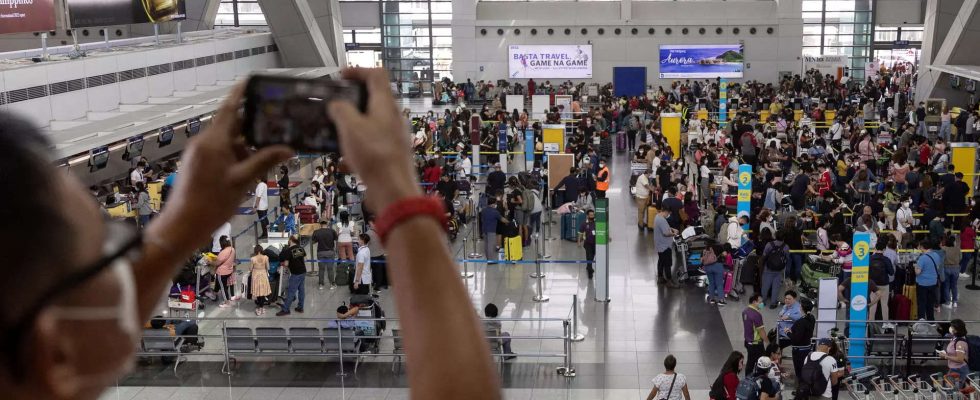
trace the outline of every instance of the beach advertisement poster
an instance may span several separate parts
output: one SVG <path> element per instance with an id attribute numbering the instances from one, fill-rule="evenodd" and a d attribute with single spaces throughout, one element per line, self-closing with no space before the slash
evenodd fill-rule
<path id="1" fill-rule="evenodd" d="M 593 70 L 592 45 L 509 45 L 508 52 L 509 77 L 515 79 L 526 79 L 530 78 L 543 79 L 591 79 Z"/>
<path id="2" fill-rule="evenodd" d="M 739 44 L 731 45 L 661 45 L 659 56 L 659 77 L 663 79 L 688 78 L 698 79 L 707 78 L 742 78 L 744 69 L 744 46 Z"/>

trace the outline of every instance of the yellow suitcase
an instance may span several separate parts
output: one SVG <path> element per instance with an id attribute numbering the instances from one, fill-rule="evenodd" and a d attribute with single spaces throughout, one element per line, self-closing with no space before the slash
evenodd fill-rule
<path id="1" fill-rule="evenodd" d="M 649 206 L 647 209 L 647 228 L 652 229 L 654 228 L 655 220 L 655 219 L 657 215 L 657 208 L 653 206 Z"/>
<path id="2" fill-rule="evenodd" d="M 523 250 L 522 239 L 520 235 L 512 238 L 504 238 L 505 248 L 505 259 L 509 261 L 518 261 L 523 259 Z"/>

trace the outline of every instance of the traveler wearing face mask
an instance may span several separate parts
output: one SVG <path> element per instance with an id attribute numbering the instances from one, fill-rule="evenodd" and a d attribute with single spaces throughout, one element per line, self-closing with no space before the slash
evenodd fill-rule
<path id="1" fill-rule="evenodd" d="M 947 360 L 947 364 L 949 371 L 951 377 L 953 373 L 958 374 L 958 378 L 953 378 L 956 383 L 958 388 L 963 389 L 966 385 L 968 381 L 964 378 L 971 373 L 968 363 L 969 353 L 969 346 L 966 339 L 967 331 L 964 321 L 960 319 L 954 319 L 950 322 L 949 335 L 952 337 L 944 349 L 937 351 L 939 357 Z"/>
<path id="2" fill-rule="evenodd" d="M 906 248 L 912 239 L 912 226 L 914 222 L 913 213 L 911 209 L 911 201 L 907 196 L 902 199 L 900 207 L 896 212 L 896 236 L 901 236 L 900 243 Z"/>
<path id="3" fill-rule="evenodd" d="M 95 399 L 130 369 L 142 329 L 179 266 L 201 244 L 210 242 L 210 234 L 233 215 L 256 176 L 289 157 L 291 152 L 283 147 L 267 148 L 250 157 L 243 145 L 236 145 L 231 131 L 240 96 L 233 93 L 232 98 L 221 110 L 209 129 L 190 142 L 184 153 L 180 177 L 169 196 L 168 206 L 139 233 L 126 225 L 105 221 L 89 193 L 70 175 L 57 172 L 50 161 L 47 141 L 28 122 L 9 114 L 0 114 L 0 148 L 4 149 L 0 162 L 1 171 L 20 171 L 0 177 L 0 189 L 19 194 L 5 197 L 0 203 L 6 240 L 1 243 L 7 264 L 14 268 L 30 266 L 35 273 L 0 283 L 0 296 L 7 308 L 0 318 L 4 338 L 0 361 L 0 388 L 4 398 Z M 54 239 L 60 245 L 52 247 L 40 239 L 53 233 L 31 228 L 57 226 Z"/>
<path id="4" fill-rule="evenodd" d="M 596 175 L 596 180 L 595 184 L 596 188 L 596 198 L 606 198 L 606 192 L 609 188 L 611 177 L 609 170 L 604 159 L 599 161 L 599 169 Z"/>

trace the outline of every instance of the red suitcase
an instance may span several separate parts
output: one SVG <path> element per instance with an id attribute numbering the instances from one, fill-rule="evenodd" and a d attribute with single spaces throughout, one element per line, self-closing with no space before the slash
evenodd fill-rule
<path id="1" fill-rule="evenodd" d="M 627 144 L 626 135 L 622 133 L 618 133 L 620 134 L 616 134 L 616 142 L 617 150 L 620 154 L 621 153 L 626 151 Z"/>
<path id="2" fill-rule="evenodd" d="M 317 223 L 317 215 L 315 206 L 305 205 L 299 205 L 294 208 L 299 217 L 300 223 L 304 224 L 308 224 Z"/>
<path id="3" fill-rule="evenodd" d="M 899 320 L 906 321 L 911 320 L 911 316 L 912 302 L 908 297 L 902 294 L 897 294 L 892 297 L 889 306 L 890 315 L 889 320 Z"/>

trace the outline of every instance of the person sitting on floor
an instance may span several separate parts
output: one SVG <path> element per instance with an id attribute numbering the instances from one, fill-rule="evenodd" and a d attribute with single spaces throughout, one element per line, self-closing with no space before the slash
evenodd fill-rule
<path id="1" fill-rule="evenodd" d="M 494 319 L 498 317 L 499 313 L 498 307 L 494 303 L 490 303 L 485 307 L 484 312 L 485 316 L 491 320 L 483 320 L 485 329 L 498 331 L 500 336 L 505 338 L 500 339 L 504 355 L 505 353 L 510 355 L 503 358 L 506 360 L 510 360 L 516 358 L 511 347 L 511 339 L 509 338 L 510 334 L 502 331 L 502 323 Z"/>

